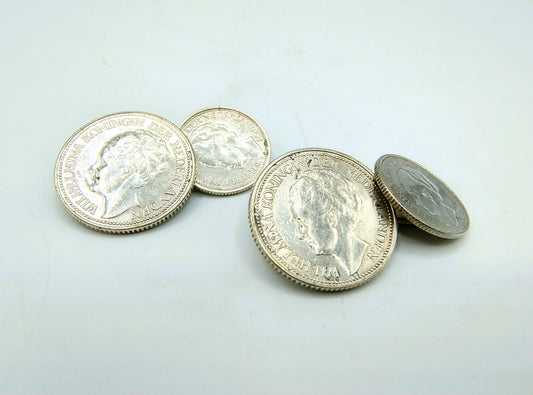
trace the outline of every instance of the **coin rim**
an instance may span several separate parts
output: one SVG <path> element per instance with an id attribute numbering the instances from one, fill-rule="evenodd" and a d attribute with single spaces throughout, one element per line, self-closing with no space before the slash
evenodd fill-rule
<path id="1" fill-rule="evenodd" d="M 152 113 L 141 111 L 120 111 L 98 117 L 86 123 L 75 131 L 62 146 L 56 158 L 54 169 L 54 184 L 56 192 L 62 204 L 67 210 L 77 221 L 91 229 L 107 233 L 120 234 L 127 234 L 136 233 L 150 229 L 159 225 L 166 221 L 179 211 L 191 195 L 196 177 L 196 160 L 192 146 L 186 134 L 182 132 L 180 128 L 167 119 L 158 115 Z M 123 226 L 113 225 L 106 227 L 99 223 L 95 224 L 90 222 L 85 218 L 78 215 L 76 211 L 72 210 L 66 198 L 62 195 L 59 184 L 62 183 L 59 176 L 60 171 L 59 166 L 62 155 L 66 149 L 75 138 L 77 138 L 79 133 L 90 125 L 107 117 L 127 114 L 140 114 L 160 119 L 168 123 L 173 126 L 183 135 L 185 144 L 185 151 L 189 150 L 191 154 L 192 164 L 192 172 L 184 195 L 181 201 L 176 201 L 176 207 L 166 214 L 152 222 L 143 225 L 129 226 Z"/>
<path id="2" fill-rule="evenodd" d="M 258 226 L 253 218 L 255 213 L 254 206 L 254 197 L 257 193 L 262 180 L 271 168 L 285 158 L 294 154 L 305 152 L 324 152 L 337 155 L 354 162 L 364 170 L 368 172 L 377 193 L 381 194 L 380 190 L 376 185 L 374 181 L 373 172 L 366 166 L 358 160 L 349 155 L 342 152 L 331 149 L 315 147 L 295 149 L 280 156 L 269 163 L 258 177 L 250 194 L 248 209 L 248 218 L 251 231 L 254 241 L 260 251 L 270 265 L 280 274 L 284 277 L 297 284 L 314 290 L 328 292 L 336 292 L 350 289 L 358 287 L 373 279 L 383 268 L 390 258 L 395 247 L 397 236 L 397 223 L 395 213 L 391 204 L 383 195 L 382 197 L 384 203 L 388 204 L 386 208 L 392 221 L 391 241 L 388 250 L 378 263 L 376 268 L 368 275 L 364 278 L 350 283 L 344 283 L 340 286 L 330 285 L 324 283 L 317 285 L 296 277 L 277 264 L 273 256 L 266 247 L 265 243 L 259 232 Z"/>
<path id="3" fill-rule="evenodd" d="M 464 235 L 468 230 L 470 226 L 470 221 L 468 213 L 465 206 L 459 198 L 448 185 L 426 168 L 413 160 L 397 154 L 385 154 L 378 158 L 375 165 L 375 176 L 378 187 L 399 214 L 403 216 L 414 225 L 423 230 L 435 236 L 447 239 L 456 239 Z M 385 181 L 381 174 L 383 163 L 387 158 L 399 158 L 413 164 L 429 174 L 432 177 L 444 186 L 447 190 L 457 201 L 460 205 L 465 215 L 465 225 L 463 229 L 456 232 L 447 232 L 440 230 L 424 221 L 408 210 L 394 194 Z"/>
<path id="4" fill-rule="evenodd" d="M 253 117 L 249 114 L 241 110 L 227 106 L 212 106 L 203 108 L 193 113 L 184 120 L 180 125 L 180 130 L 187 121 L 203 112 L 219 109 L 234 111 L 240 113 L 249 118 L 257 125 L 265 137 L 267 144 L 268 153 L 267 156 L 267 161 L 262 170 L 269 165 L 271 157 L 271 147 L 268 135 L 260 123 Z M 218 196 L 229 196 L 241 193 L 251 188 L 255 184 L 257 177 L 253 181 L 241 187 L 226 191 L 222 191 L 204 186 L 198 183 L 198 178 L 195 180 L 194 187 L 201 192 L 209 195 Z M 183 133 L 187 135 L 184 131 Z"/>

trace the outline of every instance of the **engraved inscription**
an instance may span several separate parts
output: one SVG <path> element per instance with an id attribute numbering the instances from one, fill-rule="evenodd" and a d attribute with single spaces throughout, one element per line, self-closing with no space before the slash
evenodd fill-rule
<path id="1" fill-rule="evenodd" d="M 389 224 L 389 220 L 386 215 L 386 211 L 377 199 L 375 202 L 375 207 L 378 221 L 377 226 L 377 230 L 375 240 L 373 244 L 368 248 L 366 254 L 369 259 L 374 260 L 378 259 L 383 253 L 387 246 Z"/>
<path id="2" fill-rule="evenodd" d="M 92 215 L 94 215 L 98 209 L 98 205 L 90 201 L 83 193 L 77 184 L 71 181 L 67 181 L 66 185 L 66 189 L 72 200 L 74 202 L 82 209 Z"/>
<path id="3" fill-rule="evenodd" d="M 72 148 L 69 153 L 66 157 L 64 161 L 63 169 L 63 173 L 66 181 L 70 180 L 74 180 L 76 175 L 76 168 L 79 156 L 83 149 L 84 145 L 77 144 L 73 144 Z"/>
<path id="4" fill-rule="evenodd" d="M 86 132 L 80 138 L 86 142 L 86 143 L 90 142 L 93 138 L 106 131 L 113 129 L 117 127 L 126 126 L 130 127 L 134 126 L 138 127 L 142 127 L 144 123 L 144 120 L 140 118 L 118 117 L 98 124 L 93 126 Z"/>
<path id="5" fill-rule="evenodd" d="M 303 271 L 310 271 L 311 267 L 317 266 L 303 258 L 291 250 L 277 230 L 272 214 L 268 214 L 261 219 L 261 225 L 265 236 L 269 242 L 269 247 L 278 257 L 287 261 L 293 268 L 302 270 Z"/>

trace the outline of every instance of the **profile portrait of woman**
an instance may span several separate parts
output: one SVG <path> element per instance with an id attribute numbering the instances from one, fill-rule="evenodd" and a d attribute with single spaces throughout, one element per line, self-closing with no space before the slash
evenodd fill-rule
<path id="1" fill-rule="evenodd" d="M 148 203 L 171 179 L 173 173 L 175 160 L 165 143 L 160 137 L 146 130 L 136 130 L 120 134 L 106 142 L 98 154 L 95 162 L 87 171 L 87 184 L 90 190 L 103 196 L 105 203 L 102 218 L 114 218 L 132 207 Z"/>
<path id="2" fill-rule="evenodd" d="M 235 169 L 243 169 L 249 161 L 262 155 L 262 150 L 251 136 L 239 136 L 237 132 L 233 130 L 223 123 L 219 122 L 209 122 L 198 127 L 189 137 L 199 162 L 208 167 L 224 169 L 222 170 L 229 172 Z"/>
<path id="3" fill-rule="evenodd" d="M 303 172 L 289 190 L 289 204 L 293 219 L 297 226 L 297 238 L 307 245 L 315 255 L 327 255 L 333 257 L 338 266 L 346 275 L 354 275 L 359 269 L 368 244 L 358 237 L 356 230 L 360 214 L 361 200 L 353 183 L 336 172 L 325 170 Z"/>
<path id="4" fill-rule="evenodd" d="M 455 210 L 446 204 L 437 186 L 432 183 L 427 177 L 408 168 L 400 167 L 397 171 L 397 177 L 403 187 L 403 191 L 416 206 L 424 210 L 428 216 L 439 219 L 446 227 L 458 227 L 458 221 Z"/>

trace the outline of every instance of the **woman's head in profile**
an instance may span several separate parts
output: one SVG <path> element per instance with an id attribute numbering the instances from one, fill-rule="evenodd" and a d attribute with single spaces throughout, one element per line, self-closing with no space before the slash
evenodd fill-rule
<path id="1" fill-rule="evenodd" d="M 261 156 L 262 150 L 251 136 L 239 137 L 236 132 L 232 130 L 222 123 L 217 123 L 209 122 L 199 127 L 191 134 L 190 139 L 196 154 L 199 162 L 206 166 L 216 168 L 220 168 L 228 172 L 237 168 L 242 169 L 246 164 L 250 160 Z"/>
<path id="2" fill-rule="evenodd" d="M 331 255 L 348 274 L 352 274 L 358 271 L 362 258 L 362 248 L 353 248 L 357 242 L 366 244 L 357 238 L 356 232 L 361 204 L 361 200 L 352 182 L 343 177 L 336 172 L 325 170 L 318 171 L 308 171 L 299 177 L 289 191 L 289 204 L 293 219 L 297 226 L 297 238 L 302 241 L 312 250 L 315 255 Z"/>
<path id="3" fill-rule="evenodd" d="M 156 198 L 160 190 L 170 181 L 174 168 L 174 159 L 163 140 L 156 135 L 145 130 L 135 130 L 118 135 L 106 142 L 97 157 L 95 162 L 88 171 L 89 176 L 87 182 L 91 190 L 102 195 L 105 200 L 105 207 L 102 218 L 112 218 L 135 206 L 145 204 Z"/>

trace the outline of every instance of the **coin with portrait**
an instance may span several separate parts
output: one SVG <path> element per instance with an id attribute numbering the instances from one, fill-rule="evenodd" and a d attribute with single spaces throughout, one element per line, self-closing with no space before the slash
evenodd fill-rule
<path id="1" fill-rule="evenodd" d="M 250 188 L 253 184 L 270 159 L 270 145 L 268 137 L 262 126 L 249 115 L 239 110 L 227 107 L 212 107 L 200 111 L 187 118 L 179 128 L 189 137 L 195 153 L 197 162 L 197 175 L 195 186 L 202 192 L 217 195 L 230 195 L 239 193 Z"/>
<path id="2" fill-rule="evenodd" d="M 454 239 L 464 235 L 469 227 L 469 218 L 465 207 L 453 191 L 442 181 L 425 168 L 413 161 L 399 155 L 390 154 L 380 157 L 377 161 L 375 167 L 376 183 L 393 206 L 395 210 L 416 226 L 434 235 L 444 238 Z"/>
<path id="3" fill-rule="evenodd" d="M 124 112 L 108 115 L 97 119 L 80 128 L 65 144 L 58 155 L 55 168 L 55 182 L 56 190 L 63 204 L 74 217 L 89 227 L 106 232 L 127 233 L 145 230 L 163 222 L 182 206 L 189 196 L 193 187 L 195 171 L 195 162 L 192 148 L 187 138 L 175 125 L 156 115 L 140 112 Z"/>
<path id="4" fill-rule="evenodd" d="M 249 204 L 249 218 L 253 236 L 259 248 L 275 268 L 295 282 L 315 289 L 332 291 L 348 289 L 362 284 L 374 277 L 383 267 L 392 253 L 396 238 L 396 224 L 393 209 L 374 184 L 372 172 L 359 162 L 347 155 L 333 150 L 314 148 L 308 148 L 290 152 L 273 161 L 261 174 L 252 191 Z"/>

